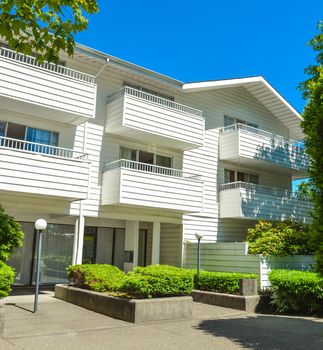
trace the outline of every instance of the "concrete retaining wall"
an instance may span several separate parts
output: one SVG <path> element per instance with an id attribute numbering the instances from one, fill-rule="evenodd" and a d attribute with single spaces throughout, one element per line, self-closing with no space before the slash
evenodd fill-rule
<path id="1" fill-rule="evenodd" d="M 138 323 L 142 323 L 150 321 L 155 321 L 175 319 L 188 318 L 192 317 L 192 309 L 193 301 L 191 296 L 145 299 L 129 299 L 110 296 L 105 294 L 68 286 L 62 285 L 55 285 L 55 297 L 102 314 L 129 322 Z"/>
<path id="2" fill-rule="evenodd" d="M 258 295 L 252 295 L 245 296 L 211 292 L 195 290 L 191 293 L 194 301 L 203 303 L 236 309 L 241 310 L 248 312 L 255 312 L 257 306 L 259 302 L 260 298 Z"/>

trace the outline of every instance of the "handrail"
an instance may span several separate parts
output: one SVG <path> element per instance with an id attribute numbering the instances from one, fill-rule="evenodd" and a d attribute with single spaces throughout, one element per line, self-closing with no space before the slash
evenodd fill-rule
<path id="1" fill-rule="evenodd" d="M 189 106 L 184 105 L 158 96 L 126 86 L 121 89 L 108 97 L 108 102 L 112 101 L 120 96 L 127 95 L 133 96 L 140 99 L 158 104 L 159 105 L 167 107 L 183 112 L 188 113 L 194 116 L 199 118 L 204 119 L 202 111 Z"/>
<path id="2" fill-rule="evenodd" d="M 8 59 L 18 61 L 28 65 L 32 66 L 66 76 L 66 77 L 81 81 L 88 83 L 95 84 L 95 77 L 64 66 L 45 61 L 42 63 L 37 61 L 35 57 L 27 55 L 8 49 L 9 48 L 0 47 L 0 56 Z"/>
<path id="3" fill-rule="evenodd" d="M 200 181 L 202 177 L 199 175 L 188 173 L 181 170 L 154 165 L 140 162 L 123 159 L 118 160 L 104 164 L 103 171 L 108 171 L 113 169 L 122 168 L 131 169 L 146 172 L 169 176 L 181 178 L 189 180 L 193 180 Z"/>
<path id="4" fill-rule="evenodd" d="M 220 133 L 224 134 L 225 133 L 231 132 L 237 130 L 241 130 L 249 132 L 257 135 L 258 136 L 263 136 L 283 143 L 284 144 L 289 144 L 294 147 L 298 149 L 300 151 L 304 151 L 304 147 L 302 142 L 291 139 L 265 131 L 261 129 L 244 124 L 238 123 L 224 127 L 220 128 Z"/>
<path id="5" fill-rule="evenodd" d="M 57 157 L 67 159 L 71 159 L 81 161 L 87 160 L 88 154 L 75 151 L 70 149 L 54 146 L 33 142 L 11 138 L 0 136 L 0 148 L 15 149 L 26 152 L 31 153 L 44 154 L 42 155 Z"/>
<path id="6" fill-rule="evenodd" d="M 235 182 L 232 182 L 223 184 L 218 187 L 220 191 L 232 189 L 244 189 L 254 191 L 259 193 L 264 194 L 272 195 L 276 197 L 282 197 L 295 198 L 300 199 L 295 192 L 286 189 L 267 186 L 250 183 L 239 181 Z"/>

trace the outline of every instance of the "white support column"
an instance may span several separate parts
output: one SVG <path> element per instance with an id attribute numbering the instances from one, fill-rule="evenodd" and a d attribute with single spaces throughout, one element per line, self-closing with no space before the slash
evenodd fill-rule
<path id="1" fill-rule="evenodd" d="M 151 263 L 154 264 L 159 264 L 160 262 L 160 222 L 153 222 L 152 242 L 152 259 Z"/>
<path id="2" fill-rule="evenodd" d="M 85 220 L 84 216 L 80 216 L 76 219 L 75 224 L 75 232 L 73 250 L 73 257 L 72 264 L 81 264 L 82 262 L 83 245 L 84 237 L 84 230 Z"/>
<path id="3" fill-rule="evenodd" d="M 126 221 L 125 238 L 125 258 L 130 258 L 130 255 L 132 255 L 132 261 L 130 260 L 124 262 L 124 271 L 127 272 L 132 270 L 137 266 L 138 262 L 138 256 L 139 234 L 139 222 L 137 221 Z"/>

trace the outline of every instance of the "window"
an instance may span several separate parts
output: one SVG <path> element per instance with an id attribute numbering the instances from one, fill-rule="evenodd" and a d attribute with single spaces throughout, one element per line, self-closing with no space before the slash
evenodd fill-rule
<path id="1" fill-rule="evenodd" d="M 251 183 L 258 184 L 259 182 L 259 176 L 257 175 L 247 173 L 236 171 L 225 169 L 224 172 L 224 183 L 236 182 L 238 181 Z"/>
<path id="2" fill-rule="evenodd" d="M 120 158 L 135 161 L 142 162 L 140 163 L 152 164 L 164 167 L 171 168 L 172 166 L 172 158 L 163 155 L 157 154 L 150 152 L 144 151 L 137 149 L 132 149 L 124 147 L 120 147 Z"/>
<path id="3" fill-rule="evenodd" d="M 259 128 L 258 124 L 247 122 L 243 120 L 237 118 L 226 116 L 228 115 L 224 115 L 224 127 L 229 126 L 235 124 L 244 124 L 248 126 L 254 127 L 255 128 Z"/>
<path id="4" fill-rule="evenodd" d="M 27 141 L 45 145 L 58 146 L 58 134 L 57 132 L 30 127 L 20 124 L 10 122 L 6 122 L 0 121 L 0 136 L 4 136 L 11 139 Z M 10 147 L 23 149 L 31 151 L 36 151 L 40 153 L 49 153 L 49 148 L 43 147 L 38 147 L 32 144 L 27 144 L 16 142 L 8 142 L 3 139 L 1 144 Z"/>

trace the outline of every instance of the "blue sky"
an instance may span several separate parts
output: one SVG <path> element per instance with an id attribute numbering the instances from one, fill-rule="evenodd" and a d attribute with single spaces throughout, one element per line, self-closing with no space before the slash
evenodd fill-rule
<path id="1" fill-rule="evenodd" d="M 229 1 L 207 0 L 192 1 L 172 0 L 155 1 L 147 0 L 99 0 L 100 13 L 90 17 L 88 30 L 77 35 L 76 40 L 81 43 L 137 64 L 183 81 L 197 81 L 263 75 L 298 111 L 303 112 L 304 102 L 297 88 L 298 84 L 306 78 L 303 72 L 305 67 L 314 62 L 315 55 L 306 44 L 316 33 L 316 24 L 323 16 L 323 0 L 283 0 L 277 1 L 233 0 Z"/>

